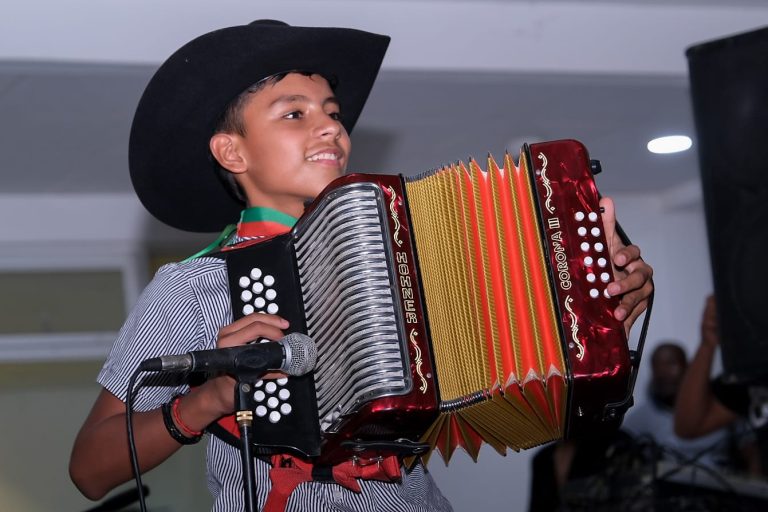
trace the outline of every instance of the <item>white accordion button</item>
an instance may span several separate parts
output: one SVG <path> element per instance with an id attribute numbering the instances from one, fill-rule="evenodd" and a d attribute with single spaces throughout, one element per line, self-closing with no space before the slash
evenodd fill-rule
<path id="1" fill-rule="evenodd" d="M 596 277 L 595 274 L 591 273 L 588 273 L 586 276 L 587 281 L 591 283 L 593 283 L 596 281 Z"/>
<path id="2" fill-rule="evenodd" d="M 277 313 L 279 309 L 278 305 L 274 303 L 270 303 L 267 308 L 267 312 L 271 314 L 275 314 Z"/>
<path id="3" fill-rule="evenodd" d="M 589 251 L 590 247 L 589 243 L 585 242 L 582 242 L 580 246 L 583 252 Z"/>
<path id="4" fill-rule="evenodd" d="M 268 411 L 266 407 L 262 405 L 260 405 L 256 407 L 255 412 L 258 417 L 265 417 Z"/>
<path id="5" fill-rule="evenodd" d="M 281 414 L 277 411 L 271 411 L 269 415 L 269 421 L 272 423 L 277 423 L 281 418 Z"/>
<path id="6" fill-rule="evenodd" d="M 611 298 L 611 296 L 606 288 L 603 292 L 604 297 L 607 298 Z"/>
<path id="7" fill-rule="evenodd" d="M 265 308 L 264 307 L 266 303 L 265 299 L 262 297 L 257 297 L 254 302 L 254 305 L 259 309 Z"/>
<path id="8" fill-rule="evenodd" d="M 252 289 L 254 293 L 259 294 L 264 290 L 264 286 L 261 282 L 257 282 L 253 285 Z"/>
<path id="9" fill-rule="evenodd" d="M 240 296 L 241 300 L 244 302 L 248 302 L 252 299 L 253 295 L 249 290 L 243 290 L 243 291 Z"/>
<path id="10" fill-rule="evenodd" d="M 288 403 L 282 403 L 280 407 L 280 411 L 283 415 L 287 415 L 291 413 L 292 411 L 292 406 Z"/>
<path id="11" fill-rule="evenodd" d="M 270 397 L 267 401 L 267 404 L 269 408 L 273 409 L 277 408 L 280 402 L 279 402 L 278 398 L 274 397 Z"/>
<path id="12" fill-rule="evenodd" d="M 249 281 L 251 280 L 247 277 L 244 276 L 239 279 L 239 283 L 240 287 L 245 288 L 249 286 L 251 281 Z"/>
<path id="13" fill-rule="evenodd" d="M 596 237 L 600 235 L 601 231 L 598 227 L 594 227 L 590 230 L 592 235 Z"/>
<path id="14" fill-rule="evenodd" d="M 597 252 L 602 252 L 604 249 L 604 245 L 600 242 L 596 242 L 598 243 L 595 243 L 594 247 Z"/>
<path id="15" fill-rule="evenodd" d="M 606 259 L 601 257 L 602 258 L 599 258 L 597 262 L 600 267 L 604 267 L 607 265 L 607 261 Z"/>
<path id="16" fill-rule="evenodd" d="M 585 236 L 587 232 L 586 228 L 582 226 L 577 229 L 577 233 L 581 236 Z"/>
<path id="17" fill-rule="evenodd" d="M 610 277 L 610 276 L 607 272 L 603 272 L 600 276 L 602 282 L 606 283 L 609 281 Z"/>
<path id="18" fill-rule="evenodd" d="M 264 380 L 260 379 L 255 383 L 254 382 L 254 387 L 261 387 L 263 385 L 263 381 Z"/>
<path id="19" fill-rule="evenodd" d="M 276 295 L 276 291 L 273 289 L 267 289 L 265 293 L 265 298 L 270 301 L 275 299 L 277 294 Z"/>
<path id="20" fill-rule="evenodd" d="M 250 275 L 252 279 L 257 280 L 261 278 L 262 274 L 262 273 L 261 269 L 257 268 L 253 268 L 250 273 Z"/>
<path id="21" fill-rule="evenodd" d="M 286 377 L 281 377 L 276 380 L 277 384 L 281 386 L 285 386 L 288 382 L 288 378 Z"/>
<path id="22" fill-rule="evenodd" d="M 266 384 L 265 388 L 266 392 L 271 394 L 275 392 L 277 388 L 277 386 L 275 382 L 271 381 Z"/>
<path id="23" fill-rule="evenodd" d="M 585 216 L 585 215 L 583 212 L 579 211 L 577 212 L 576 212 L 574 216 L 576 221 L 580 221 L 584 220 Z"/>
<path id="24" fill-rule="evenodd" d="M 597 213 L 595 212 L 590 212 L 588 216 L 589 220 L 593 222 L 597 221 L 598 217 Z"/>
<path id="25" fill-rule="evenodd" d="M 288 400 L 290 397 L 290 391 L 287 389 L 283 388 L 279 390 L 278 395 L 281 400 Z"/>
<path id="26" fill-rule="evenodd" d="M 594 261 L 592 257 L 588 256 L 587 255 L 584 259 L 584 264 L 587 266 L 592 266 L 593 262 Z"/>
<path id="27" fill-rule="evenodd" d="M 263 281 L 264 285 L 268 286 L 272 286 L 274 284 L 275 280 L 273 276 L 271 275 L 265 275 Z"/>
<path id="28" fill-rule="evenodd" d="M 594 289 L 590 289 L 589 293 L 592 298 L 596 298 L 600 295 L 599 294 L 598 290 L 593 288 Z"/>
<path id="29" fill-rule="evenodd" d="M 254 393 L 254 400 L 258 402 L 263 402 L 266 396 L 264 392 L 260 390 L 259 390 Z"/>
<path id="30" fill-rule="evenodd" d="M 248 315 L 252 314 L 255 310 L 253 306 L 249 304 L 247 304 L 243 307 L 242 311 L 244 315 Z"/>

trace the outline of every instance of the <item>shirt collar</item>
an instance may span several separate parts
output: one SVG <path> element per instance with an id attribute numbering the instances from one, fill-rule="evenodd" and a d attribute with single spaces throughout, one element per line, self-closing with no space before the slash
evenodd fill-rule
<path id="1" fill-rule="evenodd" d="M 237 226 L 237 237 L 242 238 L 263 237 L 279 235 L 288 232 L 295 224 L 297 219 L 289 215 L 274 209 L 266 207 L 250 207 L 242 211 L 240 220 Z"/>

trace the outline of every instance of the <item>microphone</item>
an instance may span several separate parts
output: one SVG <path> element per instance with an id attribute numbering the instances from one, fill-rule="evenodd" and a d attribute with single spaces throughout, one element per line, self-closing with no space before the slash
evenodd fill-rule
<path id="1" fill-rule="evenodd" d="M 275 342 L 257 343 L 227 348 L 193 351 L 180 355 L 170 355 L 144 360 L 138 368 L 143 371 L 175 372 L 218 371 L 236 374 L 240 372 L 264 372 L 268 370 L 281 371 L 291 376 L 301 376 L 313 370 L 317 360 L 317 351 L 314 341 L 306 335 L 297 332 L 288 334 L 280 340 Z"/>

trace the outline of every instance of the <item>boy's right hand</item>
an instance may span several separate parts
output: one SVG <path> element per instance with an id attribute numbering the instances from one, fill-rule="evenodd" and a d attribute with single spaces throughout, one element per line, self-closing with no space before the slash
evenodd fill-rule
<path id="1" fill-rule="evenodd" d="M 261 339 L 280 340 L 284 335 L 284 330 L 290 326 L 288 321 L 276 315 L 257 313 L 252 313 L 220 329 L 217 341 L 217 348 L 226 348 L 243 345 L 252 342 L 257 342 Z M 233 413 L 235 407 L 234 400 L 236 380 L 225 373 L 207 380 L 198 390 L 207 396 L 207 404 L 218 417 Z"/>
<path id="2" fill-rule="evenodd" d="M 126 406 L 124 402 L 106 389 L 102 389 L 74 444 L 70 465 L 71 478 L 84 495 L 94 500 L 102 498 L 105 494 L 134 475 L 130 462 L 125 423 Z M 203 431 L 207 426 L 221 417 L 233 413 L 236 380 L 227 375 L 220 375 L 210 379 L 200 386 L 193 389 L 177 402 L 177 414 L 187 428 L 194 431 Z M 168 434 L 160 408 L 149 411 L 135 413 L 133 420 L 135 436 L 142 472 L 147 471 L 161 463 L 182 446 Z M 218 333 L 217 348 L 233 347 L 262 339 L 279 340 L 290 324 L 282 318 L 274 315 L 255 313 L 222 328 Z"/>

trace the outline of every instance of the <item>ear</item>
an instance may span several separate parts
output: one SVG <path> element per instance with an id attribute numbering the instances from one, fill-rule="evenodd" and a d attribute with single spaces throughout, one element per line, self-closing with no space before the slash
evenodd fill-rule
<path id="1" fill-rule="evenodd" d="M 237 135 L 226 133 L 216 133 L 211 138 L 209 142 L 209 147 L 211 152 L 214 157 L 223 168 L 235 174 L 241 174 L 247 172 L 247 163 L 241 152 L 240 139 Z"/>

